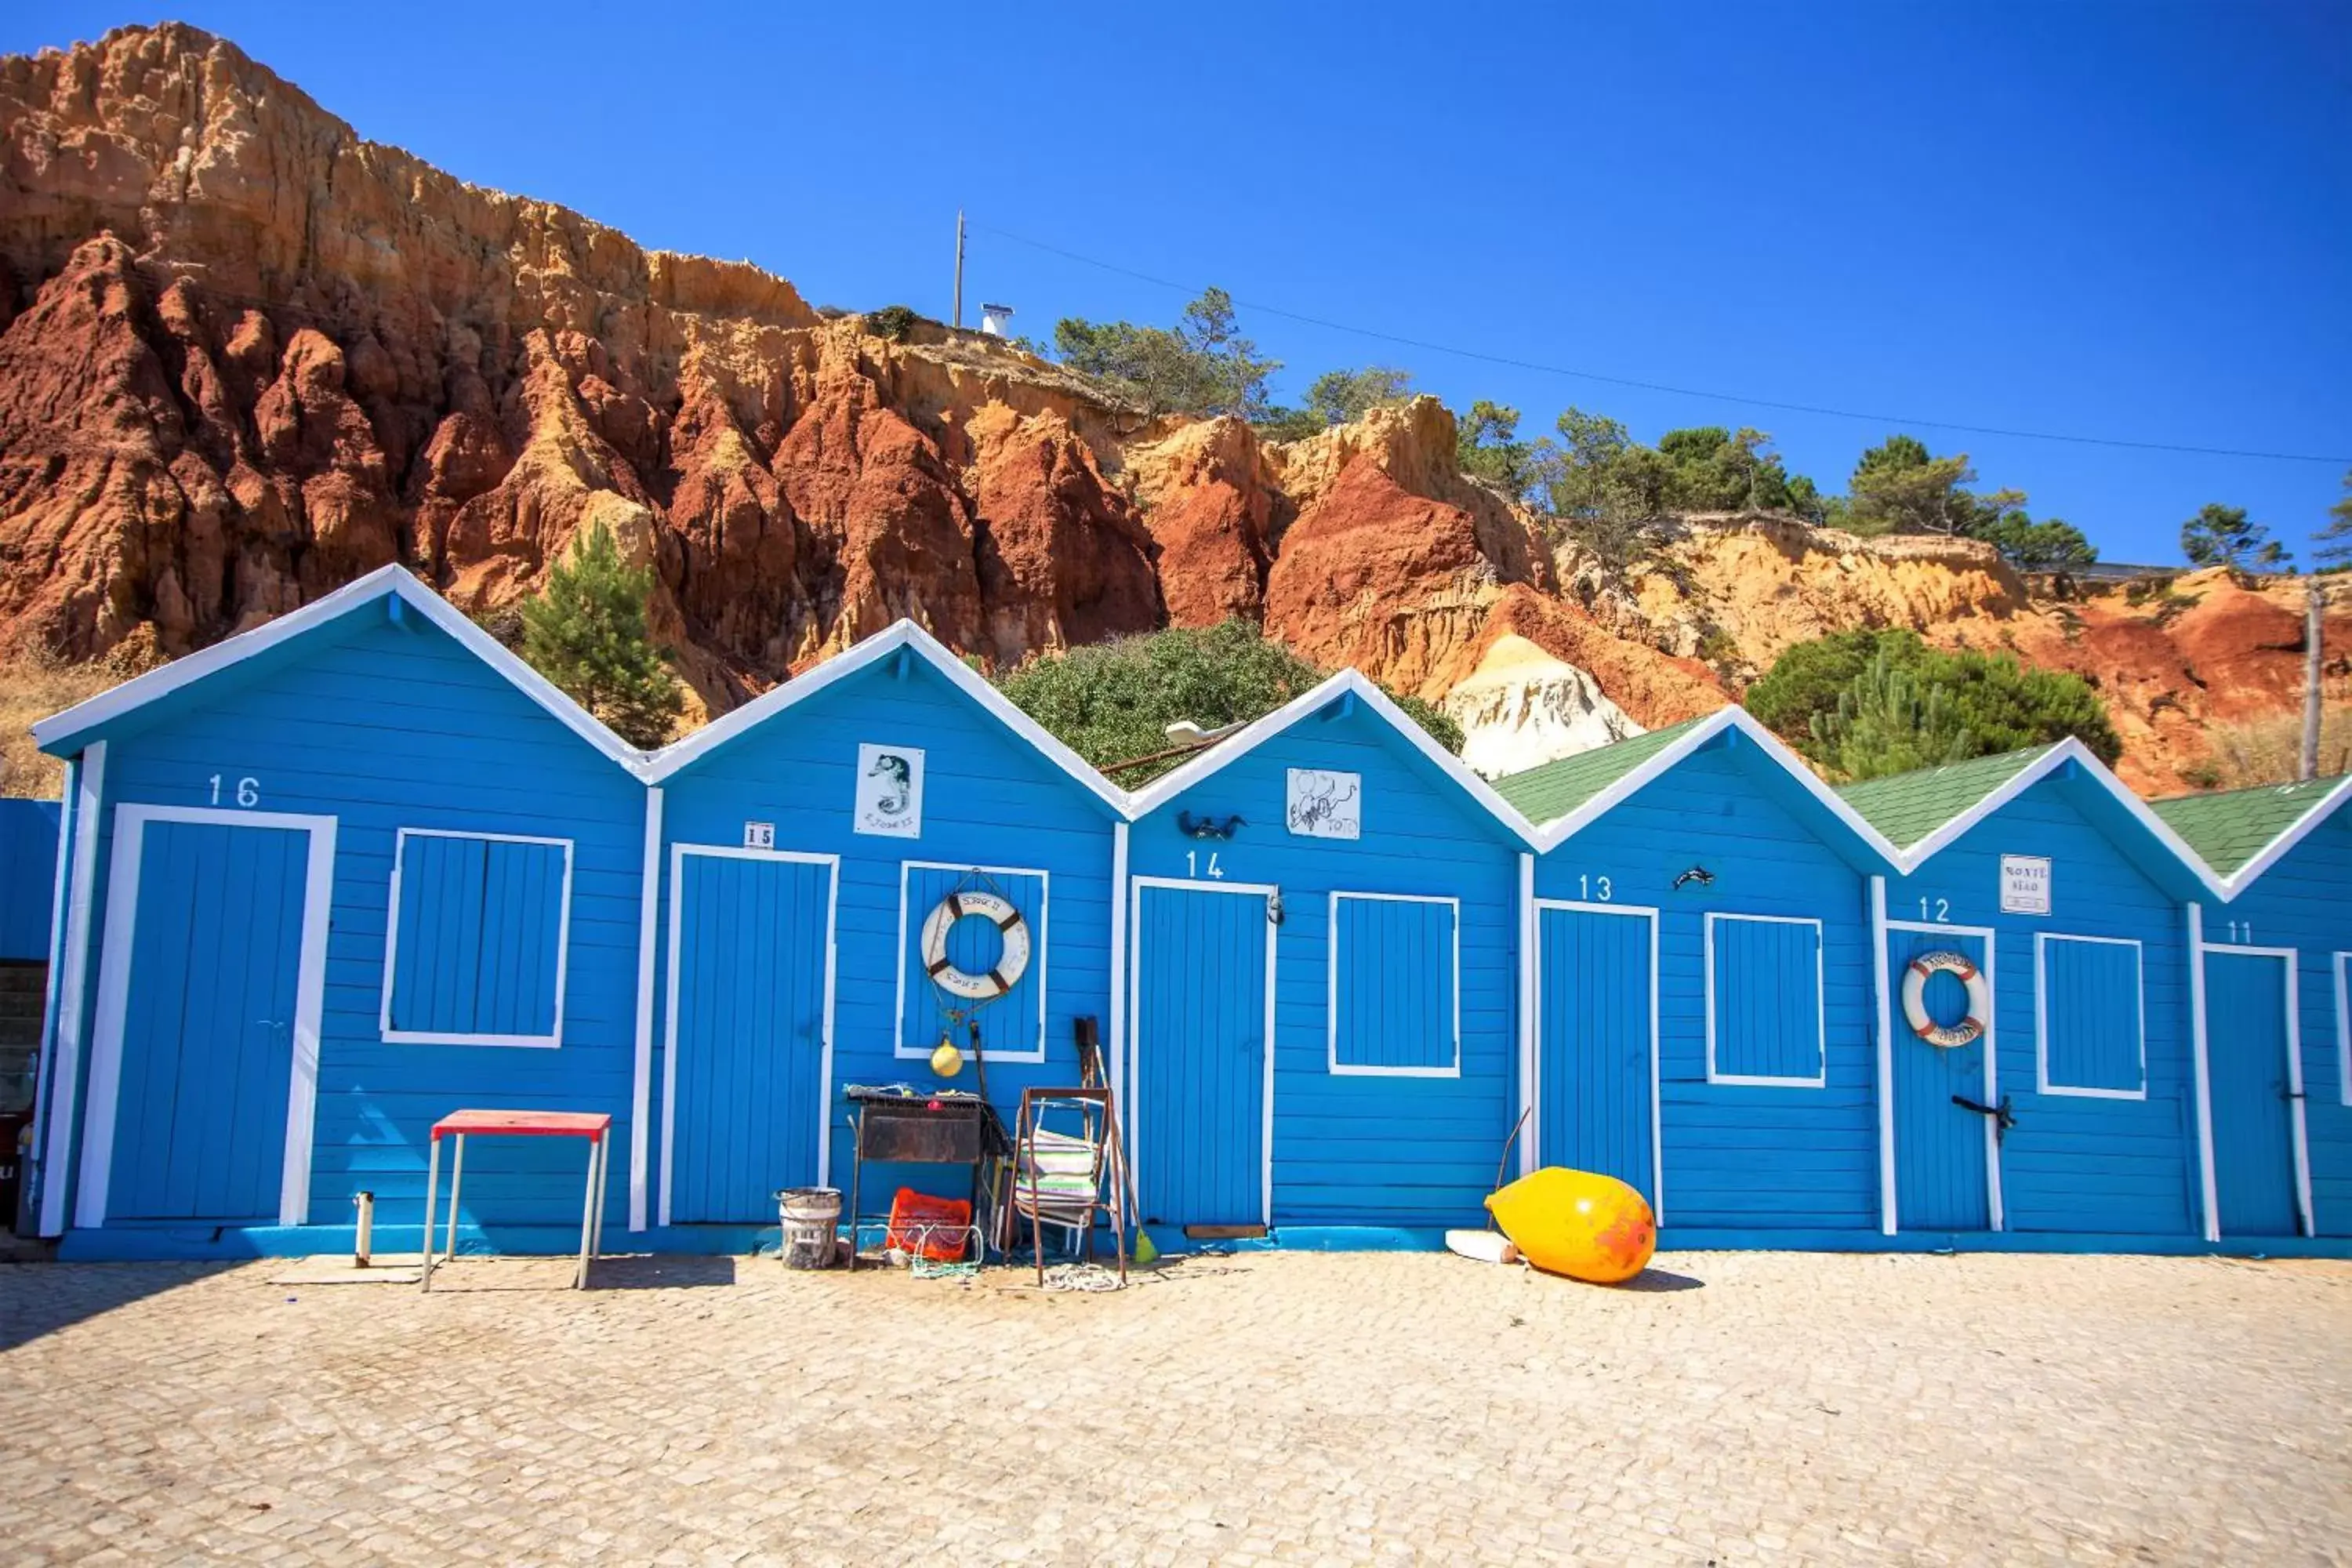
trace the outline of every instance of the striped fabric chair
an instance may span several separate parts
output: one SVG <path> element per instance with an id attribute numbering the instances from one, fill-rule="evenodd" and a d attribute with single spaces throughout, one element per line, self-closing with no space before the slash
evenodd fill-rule
<path id="1" fill-rule="evenodd" d="M 1108 1219 L 1122 1283 L 1126 1276 L 1129 1182 L 1118 1135 L 1112 1091 L 1108 1087 L 1025 1089 L 1021 1100 L 1009 1199 L 1013 1219 L 1028 1221 L 1040 1285 L 1044 1282 L 1043 1231 L 1047 1226 L 1066 1231 L 1070 1250 L 1093 1258 L 1093 1236 L 1098 1218 Z"/>

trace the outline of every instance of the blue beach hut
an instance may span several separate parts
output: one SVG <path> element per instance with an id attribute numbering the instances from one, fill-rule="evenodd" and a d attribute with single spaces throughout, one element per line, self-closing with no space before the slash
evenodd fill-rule
<path id="1" fill-rule="evenodd" d="M 1540 826 L 1543 853 L 1534 867 L 1526 1162 L 1598 1171 L 1629 1182 L 1652 1201 L 1669 1241 L 1678 1245 L 1844 1245 L 1876 1229 L 1882 1195 L 1870 908 L 1872 879 L 1893 869 L 1893 847 L 1744 710 L 1732 708 L 1509 776 L 1497 788 Z"/>
<path id="2" fill-rule="evenodd" d="M 2153 808 L 2205 860 L 2219 885 L 2196 908 L 2213 1157 L 2207 1196 L 2208 1239 L 2272 1245 L 2278 1237 L 2352 1236 L 2352 778 L 2335 778 L 2158 801 Z"/>
<path id="3" fill-rule="evenodd" d="M 129 682 L 35 726 L 37 743 L 68 763 L 64 896 L 53 925 L 54 1001 L 44 1026 L 38 1225 L 72 1256 L 224 1256 L 347 1246 L 355 1194 L 374 1193 L 389 1248 L 396 1230 L 421 1224 L 427 1127 L 461 1105 L 608 1111 L 626 1124 L 644 793 L 635 752 L 404 570 L 388 566 L 296 611 Z M 505 1227 L 499 1243 L 516 1250 L 578 1245 L 578 1152 L 504 1140 L 482 1147 L 467 1176 L 467 1224 Z"/>
<path id="4" fill-rule="evenodd" d="M 1980 1245 L 1999 1234 L 2070 1238 L 2063 1244 L 2132 1247 L 2196 1237 L 2201 1207 L 2200 1072 L 2190 1002 L 2190 910 L 2212 879 L 2186 843 L 2077 741 L 2069 741 L 1844 787 L 1843 796 L 1901 847 L 1904 872 L 1885 889 L 1880 970 L 1888 1096 L 1882 1109 L 1892 1170 L 1886 1230 L 1941 1244 Z"/>
<path id="5" fill-rule="evenodd" d="M 1134 795 L 1127 899 L 1130 947 L 1120 1068 L 1143 1219 L 1163 1226 L 1235 1235 L 1278 1227 L 1292 1243 L 1310 1242 L 1320 1226 L 1429 1228 L 1476 1224 L 1516 1112 L 1522 893 L 1533 833 L 1523 818 L 1360 673 L 1347 669 L 1194 757 Z"/>
<path id="6" fill-rule="evenodd" d="M 1122 911 L 1114 896 L 1127 840 L 1123 795 L 926 632 L 904 620 L 654 755 L 645 881 L 647 973 L 664 981 L 645 988 L 632 1093 L 639 1121 L 658 1136 L 633 1152 L 629 1194 L 632 1226 L 658 1225 L 680 1246 L 774 1219 L 779 1188 L 851 1184 L 846 1085 L 941 1085 L 928 1063 L 943 1038 L 970 1053 L 976 1027 L 989 1092 L 1009 1128 L 1024 1086 L 1076 1084 L 1077 1021 L 1116 1014 L 1113 972 Z M 944 1180 L 904 1167 L 866 1173 L 866 1194 Z M 950 1087 L 973 1089 L 981 1071 L 968 1067 Z"/>

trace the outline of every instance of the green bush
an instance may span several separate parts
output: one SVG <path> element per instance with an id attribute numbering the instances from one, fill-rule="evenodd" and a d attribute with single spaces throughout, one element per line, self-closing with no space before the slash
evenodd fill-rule
<path id="1" fill-rule="evenodd" d="M 903 305 L 891 305 L 866 314 L 863 326 L 869 334 L 889 342 L 902 342 L 920 319 L 909 307 Z"/>
<path id="2" fill-rule="evenodd" d="M 1231 619 L 1206 629 L 1173 628 L 1033 658 L 998 679 L 998 686 L 1016 706 L 1124 787 L 1135 787 L 1181 763 L 1181 756 L 1114 771 L 1112 765 L 1171 750 L 1165 726 L 1188 720 L 1206 729 L 1254 721 L 1319 684 L 1326 674 L 1248 621 Z M 1418 698 L 1398 698 L 1402 709 L 1448 750 L 1459 753 L 1465 736 L 1452 720 Z"/>
<path id="3" fill-rule="evenodd" d="M 1992 754 L 2074 737 L 2111 765 L 2123 750 L 2097 692 L 2078 675 L 2022 667 L 2013 657 L 1934 649 L 1907 629 L 1843 632 L 1791 647 L 1744 696 L 1748 711 L 1811 759 L 1849 778 L 1929 764 L 1908 760 L 1922 755 L 1943 755 L 1949 726 L 1965 736 L 1964 756 Z M 1893 682 L 1892 672 L 1904 674 L 1907 683 Z M 1928 692 L 1940 694 L 1931 710 Z"/>

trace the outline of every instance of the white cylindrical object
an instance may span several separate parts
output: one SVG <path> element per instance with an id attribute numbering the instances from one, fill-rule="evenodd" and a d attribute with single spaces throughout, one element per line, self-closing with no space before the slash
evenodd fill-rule
<path id="1" fill-rule="evenodd" d="M 836 1234 L 842 1205 L 838 1189 L 816 1187 L 781 1190 L 778 1194 L 781 1224 L 780 1256 L 788 1269 L 820 1269 L 832 1268 L 837 1247 Z"/>
<path id="2" fill-rule="evenodd" d="M 356 1213 L 356 1228 L 353 1262 L 355 1267 L 364 1268 L 371 1266 L 373 1199 L 373 1192 L 362 1191 L 353 1197 Z"/>

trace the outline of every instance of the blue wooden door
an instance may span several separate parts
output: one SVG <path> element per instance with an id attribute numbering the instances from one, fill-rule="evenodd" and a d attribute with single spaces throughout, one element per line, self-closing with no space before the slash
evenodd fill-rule
<path id="1" fill-rule="evenodd" d="M 1138 1178 L 1144 1218 L 1165 1226 L 1265 1224 L 1265 1131 L 1268 968 L 1272 931 L 1263 893 L 1143 885 L 1137 905 L 1134 1006 Z"/>
<path id="2" fill-rule="evenodd" d="M 2299 1229 L 2294 1165 L 2286 993 L 2285 957 L 2209 951 L 2205 959 L 2209 1063 L 2218 1220 L 2223 1236 L 2294 1236 Z"/>
<path id="3" fill-rule="evenodd" d="M 152 819 L 123 830 L 142 833 L 107 1205 L 109 1217 L 275 1222 L 280 1214 L 310 836 L 301 830 Z"/>
<path id="4" fill-rule="evenodd" d="M 1546 908 L 1540 911 L 1538 1030 L 1541 1163 L 1604 1173 L 1631 1184 L 1655 1205 L 1652 1101 L 1653 998 L 1651 921 L 1643 916 Z"/>
<path id="5" fill-rule="evenodd" d="M 682 858 L 673 896 L 679 900 L 671 983 L 676 987 L 675 1090 L 667 1183 L 670 1224 L 774 1222 L 779 1188 L 824 1184 L 819 1145 L 830 1092 L 825 1079 L 826 983 L 833 869 L 828 863 L 766 858 L 688 854 Z"/>
<path id="6" fill-rule="evenodd" d="M 1980 1104 L 1997 1104 L 1986 1079 L 1988 1038 L 1957 1047 L 1934 1047 L 1919 1037 L 1906 1021 L 1901 1000 L 1907 966 L 1918 955 L 1937 952 L 1959 952 L 1981 971 L 1988 961 L 1983 938 L 1949 933 L 1894 930 L 1887 932 L 1891 965 L 1885 985 L 1890 1018 L 1898 1227 L 1904 1230 L 1977 1231 L 1991 1228 L 1987 1118 L 1955 1102 L 1955 1096 Z M 1956 1022 L 1967 1013 L 1965 987 L 1956 976 L 1943 973 L 1930 979 L 1923 997 L 1930 1017 L 1938 1024 Z"/>

